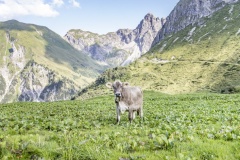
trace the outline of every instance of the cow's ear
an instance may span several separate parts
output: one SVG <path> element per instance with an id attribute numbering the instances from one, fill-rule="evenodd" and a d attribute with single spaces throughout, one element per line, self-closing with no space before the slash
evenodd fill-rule
<path id="1" fill-rule="evenodd" d="M 128 86 L 131 85 L 127 82 L 124 82 L 123 85 L 124 86 Z"/>
<path id="2" fill-rule="evenodd" d="M 112 88 L 112 83 L 111 82 L 107 82 L 106 85 L 107 88 Z"/>

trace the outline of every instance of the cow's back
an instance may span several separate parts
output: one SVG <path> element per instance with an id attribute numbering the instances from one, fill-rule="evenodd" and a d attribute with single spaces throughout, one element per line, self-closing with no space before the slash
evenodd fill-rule
<path id="1" fill-rule="evenodd" d="M 142 105 L 143 99 L 143 95 L 142 90 L 138 87 L 130 86 L 126 86 L 128 87 L 124 87 L 122 93 L 122 101 L 123 101 L 128 105 Z"/>

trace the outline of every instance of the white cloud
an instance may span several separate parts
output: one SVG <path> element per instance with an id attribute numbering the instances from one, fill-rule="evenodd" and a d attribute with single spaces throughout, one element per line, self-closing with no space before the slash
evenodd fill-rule
<path id="1" fill-rule="evenodd" d="M 69 3 L 73 5 L 75 7 L 80 7 L 80 3 L 75 0 L 69 0 Z"/>
<path id="2" fill-rule="evenodd" d="M 64 1 L 62 0 L 53 0 L 52 4 L 55 6 L 60 7 L 64 4 Z"/>
<path id="3" fill-rule="evenodd" d="M 0 20 L 3 20 L 10 19 L 22 16 L 33 15 L 31 16 L 50 17 L 54 17 L 59 15 L 59 12 L 55 9 L 58 9 L 63 6 L 68 4 L 69 5 L 79 8 L 80 7 L 80 3 L 76 0 L 4 0 L 0 0 Z M 64 1 L 65 1 L 67 2 L 65 3 Z"/>
<path id="4" fill-rule="evenodd" d="M 31 15 L 45 17 L 54 17 L 58 15 L 59 13 L 49 4 L 43 2 L 45 1 L 41 0 L 0 0 L 0 19 L 6 19 L 13 18 L 18 16 L 22 16 Z M 55 0 L 53 1 L 57 3 L 56 4 L 60 5 L 61 1 L 62 0 Z"/>

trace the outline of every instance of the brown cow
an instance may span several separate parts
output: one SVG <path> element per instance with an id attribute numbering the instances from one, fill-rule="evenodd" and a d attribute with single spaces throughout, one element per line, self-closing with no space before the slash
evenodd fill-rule
<path id="1" fill-rule="evenodd" d="M 129 113 L 129 118 L 130 124 L 132 121 L 135 117 L 135 112 L 137 112 L 139 116 L 140 114 L 141 119 L 143 119 L 143 94 L 142 90 L 138 87 L 129 86 L 129 83 L 127 82 L 122 82 L 119 80 L 117 80 L 113 83 L 109 82 L 105 85 L 109 88 L 113 88 L 115 97 L 116 108 L 117 118 L 117 122 L 119 125 L 120 119 L 120 114 L 125 113 L 123 112 L 128 111 Z"/>

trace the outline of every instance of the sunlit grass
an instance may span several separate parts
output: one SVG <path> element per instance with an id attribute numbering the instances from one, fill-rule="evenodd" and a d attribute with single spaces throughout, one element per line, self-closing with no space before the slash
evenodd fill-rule
<path id="1" fill-rule="evenodd" d="M 234 95 L 204 94 L 167 95 L 156 92 L 149 91 L 144 93 L 144 122 L 137 116 L 132 125 L 128 122 L 127 113 L 122 115 L 120 125 L 116 125 L 116 115 L 115 110 L 114 97 L 110 96 L 104 96 L 81 101 L 66 101 L 47 103 L 21 103 L 5 104 L 0 106 L 1 111 L 0 116 L 0 144 L 1 148 L 0 153 L 0 158 L 3 159 L 15 158 L 30 159 L 31 157 L 49 159 L 117 159 L 121 158 L 136 159 L 228 159 L 238 159 L 240 155 L 236 151 L 240 149 L 239 141 L 240 137 L 239 127 L 239 94 Z"/>

